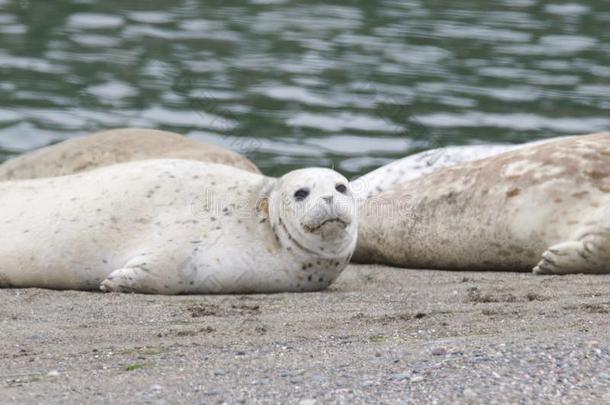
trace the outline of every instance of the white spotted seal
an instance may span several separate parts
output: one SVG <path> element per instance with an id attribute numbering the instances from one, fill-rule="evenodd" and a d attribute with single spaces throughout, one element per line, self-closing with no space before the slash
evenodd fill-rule
<path id="1" fill-rule="evenodd" d="M 252 293 L 320 290 L 330 285 L 347 265 L 356 243 L 357 222 L 354 199 L 343 176 L 329 169 L 313 168 L 292 171 L 277 180 L 223 165 L 184 160 L 161 159 L 119 164 L 68 176 L 0 183 L 0 287 L 30 287 L 167 294 L 222 293 Z"/>
<path id="2" fill-rule="evenodd" d="M 91 135 L 79 137 L 23 154 L 0 165 L 0 181 L 6 180 L 27 179 L 58 176 L 76 173 L 118 163 L 148 159 L 163 158 L 188 159 L 228 165 L 255 173 L 261 173 L 251 161 L 237 153 L 217 146 L 197 141 L 172 132 L 138 128 L 124 128 L 99 132 Z"/>
<path id="3" fill-rule="evenodd" d="M 369 200 L 360 208 L 358 245 L 355 255 L 356 261 L 381 263 L 411 268 L 533 271 L 539 274 L 610 273 L 610 133 L 599 133 L 527 147 L 484 159 L 447 168 L 399 185 Z"/>
<path id="4" fill-rule="evenodd" d="M 439 169 L 500 154 L 505 152 L 560 139 L 566 139 L 570 137 L 560 137 L 556 138 L 540 140 L 521 144 L 492 144 L 453 146 L 428 150 L 391 162 L 356 179 L 351 182 L 353 191 L 358 204 L 362 204 L 365 200 L 388 190 L 396 185 L 433 172 Z"/>

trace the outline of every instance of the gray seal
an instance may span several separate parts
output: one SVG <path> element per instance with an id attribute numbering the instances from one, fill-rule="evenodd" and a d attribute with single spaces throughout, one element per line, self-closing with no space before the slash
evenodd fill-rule
<path id="1" fill-rule="evenodd" d="M 0 164 L 0 181 L 6 180 L 29 179 L 67 175 L 119 163 L 149 159 L 169 158 L 194 160 L 228 165 L 255 173 L 261 173 L 251 161 L 237 153 L 217 146 L 205 143 L 171 132 L 139 128 L 124 128 L 105 131 L 86 136 L 75 138 L 23 154 Z"/>
<path id="2" fill-rule="evenodd" d="M 398 185 L 386 192 L 369 199 L 360 207 L 358 244 L 355 255 L 356 262 L 379 263 L 411 268 L 470 270 L 492 270 L 533 271 L 538 274 L 610 273 L 610 133 L 599 133 L 529 146 L 484 159 L 443 169 Z"/>

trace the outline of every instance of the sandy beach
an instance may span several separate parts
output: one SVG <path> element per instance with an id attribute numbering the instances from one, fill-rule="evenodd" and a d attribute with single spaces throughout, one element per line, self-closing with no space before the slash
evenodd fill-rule
<path id="1" fill-rule="evenodd" d="M 331 288 L 320 293 L 231 296 L 159 296 L 23 289 L 0 289 L 0 390 L 2 403 L 295 403 L 307 404 L 326 403 L 610 403 L 610 276 L 583 276 L 543 277 L 530 274 L 428 271 L 351 265 Z"/>

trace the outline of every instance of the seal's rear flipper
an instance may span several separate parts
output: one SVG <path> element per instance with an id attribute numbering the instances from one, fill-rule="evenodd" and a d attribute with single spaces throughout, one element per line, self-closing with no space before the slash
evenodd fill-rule
<path id="1" fill-rule="evenodd" d="M 564 242 L 551 247 L 543 254 L 543 258 L 533 270 L 534 274 L 563 274 L 586 273 L 610 273 L 610 229 L 601 227 L 596 227 L 586 231 L 582 235 L 577 241 Z"/>

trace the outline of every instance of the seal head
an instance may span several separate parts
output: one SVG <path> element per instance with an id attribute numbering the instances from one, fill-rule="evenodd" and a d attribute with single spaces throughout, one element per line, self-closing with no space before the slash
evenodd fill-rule
<path id="1" fill-rule="evenodd" d="M 346 178 L 333 170 L 321 168 L 309 168 L 290 172 L 279 179 L 270 194 L 269 205 L 270 222 L 282 242 L 294 245 L 294 251 L 309 256 L 313 254 L 325 258 L 336 258 L 351 257 L 357 238 L 357 218 L 355 201 Z"/>

